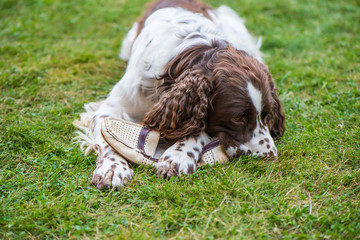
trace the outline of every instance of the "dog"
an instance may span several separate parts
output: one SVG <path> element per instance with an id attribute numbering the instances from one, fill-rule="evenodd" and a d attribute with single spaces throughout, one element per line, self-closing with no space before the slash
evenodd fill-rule
<path id="1" fill-rule="evenodd" d="M 159 161 L 155 166 L 159 175 L 165 177 L 194 173 L 201 154 L 202 147 L 214 138 L 218 138 L 225 149 L 228 156 L 252 155 L 268 158 L 276 158 L 278 153 L 273 140 L 282 136 L 285 130 L 285 115 L 272 77 L 262 58 L 260 50 L 260 40 L 256 41 L 247 30 L 242 19 L 230 7 L 224 6 L 214 9 L 207 5 L 196 0 L 159 0 L 148 7 L 144 16 L 134 24 L 123 41 L 120 58 L 128 62 L 125 74 L 112 90 L 105 100 L 84 105 L 86 112 L 80 115 L 80 120 L 73 122 L 80 130 L 77 138 L 86 155 L 93 150 L 97 155 L 97 166 L 93 173 L 92 184 L 99 188 L 122 188 L 125 183 L 131 180 L 133 172 L 126 159 L 113 150 L 104 140 L 100 132 L 101 121 L 109 116 L 143 124 L 152 130 L 157 130 L 170 146 L 163 149 Z"/>

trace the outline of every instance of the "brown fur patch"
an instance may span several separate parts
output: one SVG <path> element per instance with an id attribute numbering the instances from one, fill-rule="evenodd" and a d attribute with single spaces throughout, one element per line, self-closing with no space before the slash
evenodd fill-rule
<path id="1" fill-rule="evenodd" d="M 187 152 L 187 154 L 191 159 L 195 159 L 195 155 L 191 152 Z"/>
<path id="2" fill-rule="evenodd" d="M 241 156 L 246 154 L 244 150 L 240 150 L 238 147 L 236 151 L 236 156 Z"/>
<path id="3" fill-rule="evenodd" d="M 194 146 L 193 150 L 199 153 L 200 153 L 200 152 L 199 148 L 195 147 Z"/>
<path id="4" fill-rule="evenodd" d="M 188 163 L 188 174 L 193 174 L 194 172 L 194 164 L 190 163 Z"/>
<path id="5" fill-rule="evenodd" d="M 123 161 L 120 161 L 121 163 L 122 164 L 126 166 L 127 166 L 127 163 Z"/>

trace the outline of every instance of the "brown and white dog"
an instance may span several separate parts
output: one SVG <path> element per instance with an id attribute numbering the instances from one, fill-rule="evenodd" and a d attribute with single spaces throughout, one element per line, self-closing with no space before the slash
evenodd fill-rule
<path id="1" fill-rule="evenodd" d="M 260 49 L 260 41 L 256 42 L 247 30 L 242 19 L 232 10 L 224 5 L 215 10 L 197 0 L 160 0 L 150 6 L 142 19 L 135 24 L 124 39 L 120 55 L 123 60 L 128 60 L 128 65 L 124 76 L 114 87 L 106 100 L 85 105 L 86 111 L 75 124 L 81 131 L 78 138 L 87 155 L 93 149 L 98 155 L 97 166 L 93 174 L 92 184 L 100 188 L 121 188 L 125 182 L 129 181 L 133 172 L 125 159 L 115 152 L 104 140 L 100 132 L 101 123 L 104 118 L 110 116 L 134 122 L 140 122 L 152 129 L 159 131 L 172 145 L 160 151 L 160 159 L 156 166 L 159 175 L 166 177 L 182 174 L 190 174 L 195 171 L 202 147 L 209 142 L 211 137 L 219 138 L 229 157 L 233 157 L 246 154 L 262 157 L 276 157 L 278 153 L 272 137 L 281 137 L 285 129 L 285 118 L 272 78 L 261 57 Z"/>

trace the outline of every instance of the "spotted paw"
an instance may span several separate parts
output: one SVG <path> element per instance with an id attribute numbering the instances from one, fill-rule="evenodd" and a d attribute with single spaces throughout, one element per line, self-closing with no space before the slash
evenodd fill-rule
<path id="1" fill-rule="evenodd" d="M 169 178 L 173 176 L 188 175 L 192 174 L 195 172 L 196 168 L 195 158 L 194 153 L 184 154 L 180 152 L 176 152 L 169 155 L 165 155 L 164 157 L 160 158 L 159 162 L 156 165 L 157 171 L 157 175 L 162 177 L 165 178 Z"/>
<path id="2" fill-rule="evenodd" d="M 102 159 L 93 173 L 93 177 L 91 183 L 97 188 L 102 189 L 106 189 L 111 188 L 117 190 L 121 189 L 125 183 L 131 180 L 131 176 L 133 172 L 128 165 L 125 160 L 116 161 L 114 157 L 109 158 L 104 158 Z"/>

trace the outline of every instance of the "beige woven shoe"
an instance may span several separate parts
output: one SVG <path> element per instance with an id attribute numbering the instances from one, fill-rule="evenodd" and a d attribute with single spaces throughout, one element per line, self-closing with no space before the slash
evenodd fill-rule
<path id="1" fill-rule="evenodd" d="M 133 164 L 142 165 L 151 165 L 157 162 L 159 160 L 155 156 L 156 149 L 158 145 L 160 137 L 160 132 L 152 131 L 142 125 L 126 121 L 109 117 L 104 119 L 101 129 L 101 132 L 106 142 L 115 150 Z M 212 166 L 216 163 L 222 164 L 228 161 L 228 158 L 218 140 L 215 140 L 204 146 L 200 160 L 197 165 L 197 168 L 207 164 Z"/>
<path id="2" fill-rule="evenodd" d="M 221 164 L 225 163 L 229 161 L 228 157 L 225 152 L 219 140 L 215 140 L 204 146 L 201 157 L 198 163 L 197 162 L 197 167 L 202 167 L 200 166 L 207 165 L 214 166 L 216 163 Z"/>
<path id="3" fill-rule="evenodd" d="M 158 160 L 153 158 L 155 154 L 156 149 L 160 136 L 158 132 L 150 130 L 138 124 L 119 119 L 115 119 L 109 117 L 104 119 L 101 128 L 101 132 L 106 142 L 115 150 L 129 161 L 134 164 L 141 165 L 150 165 L 156 162 Z"/>

